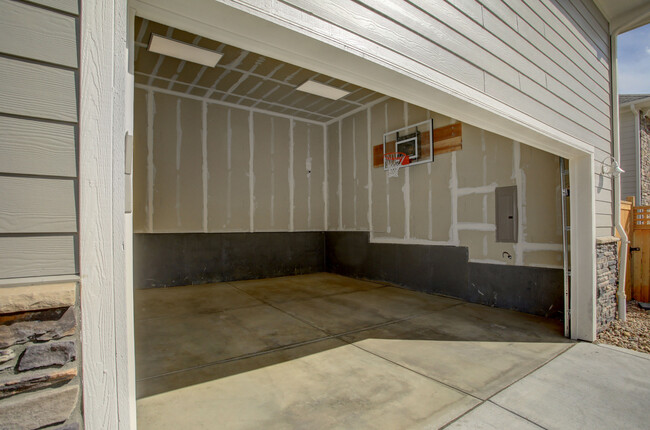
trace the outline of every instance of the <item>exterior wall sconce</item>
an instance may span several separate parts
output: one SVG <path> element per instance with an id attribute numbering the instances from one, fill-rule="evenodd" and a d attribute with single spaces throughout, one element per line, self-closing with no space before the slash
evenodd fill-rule
<path id="1" fill-rule="evenodd" d="M 618 162 L 615 158 L 610 156 L 610 157 L 604 160 L 602 167 L 602 175 L 606 175 L 611 177 L 620 176 L 620 174 L 625 172 L 620 166 Z M 610 161 L 611 159 L 611 163 L 609 163 Z"/>

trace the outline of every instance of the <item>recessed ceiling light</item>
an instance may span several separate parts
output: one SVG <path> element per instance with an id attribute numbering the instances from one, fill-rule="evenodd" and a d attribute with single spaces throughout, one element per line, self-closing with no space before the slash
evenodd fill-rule
<path id="1" fill-rule="evenodd" d="M 351 93 L 350 92 L 314 81 L 310 80 L 304 83 L 295 89 L 305 92 L 334 100 L 337 100 Z"/>
<path id="2" fill-rule="evenodd" d="M 223 54 L 205 49 L 197 46 L 181 42 L 161 36 L 157 34 L 152 34 L 149 43 L 148 50 L 152 52 L 204 65 L 210 67 L 214 67 L 218 62 L 222 58 Z"/>

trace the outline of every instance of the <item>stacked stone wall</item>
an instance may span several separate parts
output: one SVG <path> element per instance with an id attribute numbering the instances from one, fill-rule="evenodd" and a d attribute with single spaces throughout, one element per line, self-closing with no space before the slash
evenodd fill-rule
<path id="1" fill-rule="evenodd" d="M 81 390 L 78 348 L 79 343 L 77 317 L 77 287 L 75 283 L 64 284 L 0 287 L 0 429 L 34 429 L 47 428 L 71 430 L 83 428 L 80 407 Z"/>
<path id="2" fill-rule="evenodd" d="M 640 176 L 641 182 L 640 186 L 641 194 L 641 205 L 646 206 L 650 205 L 650 118 L 641 115 L 640 124 L 640 166 L 641 172 Z"/>
<path id="3" fill-rule="evenodd" d="M 599 239 L 596 247 L 597 259 L 597 328 L 598 332 L 605 330 L 617 316 L 617 301 L 616 294 L 618 286 L 618 277 L 617 238 L 606 238 L 604 239 Z"/>

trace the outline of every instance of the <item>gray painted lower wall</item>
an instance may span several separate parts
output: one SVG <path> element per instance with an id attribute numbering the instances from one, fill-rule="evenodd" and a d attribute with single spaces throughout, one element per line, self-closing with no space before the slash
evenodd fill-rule
<path id="1" fill-rule="evenodd" d="M 468 250 L 464 247 L 370 243 L 368 232 L 326 232 L 326 271 L 348 276 L 392 282 L 409 289 L 430 293 L 442 294 L 463 299 L 470 302 L 510 309 L 547 317 L 563 317 L 563 271 L 558 269 L 474 263 L 468 262 Z"/>
<path id="2" fill-rule="evenodd" d="M 326 271 L 352 277 L 390 282 L 412 290 L 456 297 L 467 301 L 549 317 L 561 317 L 563 312 L 563 272 L 557 269 L 470 263 L 467 247 L 369 243 L 369 232 L 293 232 L 261 233 L 196 233 L 134 234 L 134 287 L 139 288 L 182 285 L 282 276 Z"/>
<path id="3" fill-rule="evenodd" d="M 134 234 L 134 288 L 143 288 L 182 285 L 293 275 L 324 271 L 324 234 L 320 232 L 286 232 L 270 233 L 261 232 L 257 233 L 204 233 Z"/>

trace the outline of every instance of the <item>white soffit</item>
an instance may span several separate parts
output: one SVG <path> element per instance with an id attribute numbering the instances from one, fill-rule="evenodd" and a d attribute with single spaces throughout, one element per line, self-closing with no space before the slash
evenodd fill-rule
<path id="1" fill-rule="evenodd" d="M 164 37 L 157 34 L 152 34 L 148 48 L 149 51 L 160 54 L 203 65 L 210 67 L 215 67 L 218 62 L 222 58 L 223 54 L 205 49 L 194 45 L 188 44 Z"/>
<path id="2" fill-rule="evenodd" d="M 314 81 L 308 80 L 296 88 L 299 91 L 305 92 L 330 99 L 337 100 L 350 94 L 350 92 Z"/>
<path id="3" fill-rule="evenodd" d="M 594 0 L 596 5 L 610 23 L 610 34 L 617 34 L 623 33 L 644 25 L 650 23 L 650 2 L 647 0 Z"/>

